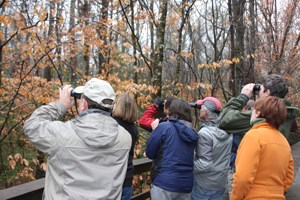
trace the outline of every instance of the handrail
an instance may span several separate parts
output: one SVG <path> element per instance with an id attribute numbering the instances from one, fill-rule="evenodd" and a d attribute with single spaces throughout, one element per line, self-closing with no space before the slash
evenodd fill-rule
<path id="1" fill-rule="evenodd" d="M 34 181 L 11 187 L 6 189 L 0 190 L 0 199 L 3 200 L 41 200 L 44 188 L 45 177 Z M 142 159 L 133 160 L 134 168 L 135 169 L 134 174 L 138 174 L 149 171 L 151 167 L 152 162 L 150 159 L 146 158 L 142 158 Z M 132 200 L 145 200 L 145 199 L 150 197 L 150 191 L 147 191 L 140 194 L 136 195 L 132 197 Z"/>

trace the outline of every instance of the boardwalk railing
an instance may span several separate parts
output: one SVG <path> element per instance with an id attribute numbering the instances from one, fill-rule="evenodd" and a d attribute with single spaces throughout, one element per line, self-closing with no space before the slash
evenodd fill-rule
<path id="1" fill-rule="evenodd" d="M 0 200 L 41 200 L 42 198 L 42 194 L 43 192 L 45 179 L 43 178 L 31 182 L 16 186 L 2 190 L 0 190 Z M 146 158 L 141 158 L 143 159 L 138 159 L 133 161 L 134 166 L 135 170 L 134 174 L 138 174 L 149 171 L 150 170 L 152 161 Z M 136 195 L 132 197 L 132 200 L 144 200 L 150 197 L 150 191 L 147 191 L 140 194 Z"/>

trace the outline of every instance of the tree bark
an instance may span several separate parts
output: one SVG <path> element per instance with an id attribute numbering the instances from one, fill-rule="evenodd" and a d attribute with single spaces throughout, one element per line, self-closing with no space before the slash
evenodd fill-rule
<path id="1" fill-rule="evenodd" d="M 239 60 L 235 64 L 231 65 L 231 82 L 232 80 L 231 87 L 233 96 L 237 96 L 236 95 L 240 90 L 242 86 L 242 85 L 246 83 L 246 80 L 244 74 L 245 69 L 244 66 L 244 59 L 243 61 L 244 55 L 245 46 L 244 39 L 245 31 L 244 18 L 244 14 L 245 10 L 244 8 L 246 1 L 244 0 L 229 0 L 228 2 L 231 21 L 230 34 L 231 32 L 231 50 L 232 50 L 231 54 L 231 58 Z"/>
<path id="2" fill-rule="evenodd" d="M 229 13 L 230 29 L 230 41 L 231 47 L 230 56 L 230 60 L 233 60 L 235 57 L 235 38 L 233 20 L 232 5 L 232 1 L 230 0 L 228 0 L 228 9 Z M 236 96 L 237 91 L 234 89 L 236 88 L 235 73 L 236 69 L 235 71 L 236 65 L 235 67 L 235 62 L 232 62 L 230 65 L 230 70 L 231 68 L 229 87 L 232 92 L 232 96 Z"/>
<path id="3" fill-rule="evenodd" d="M 78 63 L 77 65 L 76 53 L 75 49 L 71 48 L 70 51 L 72 55 L 71 54 L 70 63 L 70 77 L 71 83 L 74 82 L 75 82 L 77 76 L 76 75 L 76 70 Z M 75 26 L 75 14 L 76 0 L 71 0 L 70 11 L 70 20 L 69 24 L 70 30 L 74 28 Z M 72 44 L 75 46 L 76 41 L 75 38 L 75 33 L 72 32 L 70 37 L 71 37 Z"/>
<path id="4" fill-rule="evenodd" d="M 85 72 L 85 75 L 88 76 L 90 72 L 89 73 L 90 66 L 89 68 L 90 58 L 90 46 L 88 41 L 89 35 L 88 37 L 87 31 L 84 31 L 84 51 L 83 56 Z M 88 27 L 89 25 L 89 16 L 91 7 L 90 4 L 89 0 L 84 0 L 84 5 L 83 3 L 81 10 L 82 8 L 82 13 L 84 17 L 84 23 L 85 27 Z"/>
<path id="5" fill-rule="evenodd" d="M 99 66 L 99 74 L 103 73 L 101 72 L 106 72 L 107 68 L 106 70 L 105 66 L 106 61 L 105 57 L 107 52 L 107 33 L 107 29 L 105 26 L 101 25 L 101 26 L 98 32 L 99 34 L 100 39 L 103 41 L 103 48 L 99 50 L 98 54 Z M 101 23 L 102 24 L 106 24 L 108 19 L 108 10 L 109 0 L 102 0 L 101 17 L 100 19 Z"/>
<path id="6" fill-rule="evenodd" d="M 164 52 L 165 44 L 164 45 L 165 40 L 165 36 L 166 20 L 168 8 L 168 0 L 162 0 L 160 1 L 159 12 L 159 16 L 160 16 L 158 25 L 156 35 L 157 40 L 156 41 L 155 50 L 152 67 L 153 67 L 153 72 L 152 83 L 156 88 L 157 86 L 157 91 L 156 95 L 153 96 L 157 97 L 161 97 L 162 91 L 162 73 L 164 56 Z"/>
<path id="7" fill-rule="evenodd" d="M 60 26 L 61 28 L 61 23 L 60 19 L 62 16 L 63 1 L 56 3 L 56 19 L 59 21 L 56 23 L 55 30 L 56 38 L 56 42 L 58 46 L 57 45 L 56 51 L 58 63 L 58 72 L 62 73 L 61 55 L 62 50 L 61 45 L 61 31 Z"/>
<path id="8" fill-rule="evenodd" d="M 133 48 L 133 53 L 134 61 L 133 65 L 134 73 L 134 82 L 137 83 L 138 81 L 138 75 L 136 70 L 137 66 L 137 45 L 135 29 L 135 21 L 134 16 L 135 18 L 134 5 L 134 1 L 132 0 L 130 0 L 131 17 L 131 37 Z"/>
<path id="9" fill-rule="evenodd" d="M 51 38 L 53 38 L 54 32 L 54 18 L 55 2 L 53 1 L 49 1 L 49 27 L 47 35 L 47 37 L 49 41 L 50 42 L 51 42 Z M 50 62 L 44 69 L 44 77 L 48 82 L 51 81 L 52 77 Z"/>
<path id="10" fill-rule="evenodd" d="M 248 82 L 255 82 L 254 71 L 254 57 L 256 49 L 256 28 L 257 30 L 256 23 L 256 15 L 257 17 L 255 10 L 255 0 L 249 0 L 249 11 L 251 23 L 250 29 L 249 48 L 250 49 L 249 54 L 250 54 L 249 61 L 249 68 L 248 72 L 247 77 L 249 77 Z"/>

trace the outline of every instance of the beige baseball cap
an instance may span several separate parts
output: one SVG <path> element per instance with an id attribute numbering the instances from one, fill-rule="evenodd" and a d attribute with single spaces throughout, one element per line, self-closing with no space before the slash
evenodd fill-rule
<path id="1" fill-rule="evenodd" d="M 97 78 L 92 78 L 84 85 L 86 86 L 79 86 L 74 89 L 74 92 L 82 94 L 86 97 L 104 107 L 108 108 L 112 108 L 114 106 L 112 105 L 103 103 L 103 100 L 108 99 L 113 101 L 115 98 L 115 93 L 112 87 L 107 81 L 101 80 Z"/>

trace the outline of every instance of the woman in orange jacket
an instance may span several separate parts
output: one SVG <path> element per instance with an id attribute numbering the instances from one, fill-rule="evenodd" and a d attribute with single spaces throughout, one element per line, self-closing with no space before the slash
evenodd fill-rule
<path id="1" fill-rule="evenodd" d="M 276 97 L 270 96 L 263 99 L 259 99 L 255 102 L 253 112 L 252 110 L 251 122 L 253 126 L 245 135 L 238 149 L 236 163 L 236 173 L 234 174 L 233 187 L 230 200 L 255 199 L 263 200 L 266 199 L 270 199 L 274 200 L 279 199 L 285 199 L 284 193 L 288 190 L 292 183 L 294 178 L 294 173 L 293 162 L 290 145 L 282 134 L 278 130 L 279 125 L 284 122 L 287 114 L 287 111 L 283 100 Z"/>

